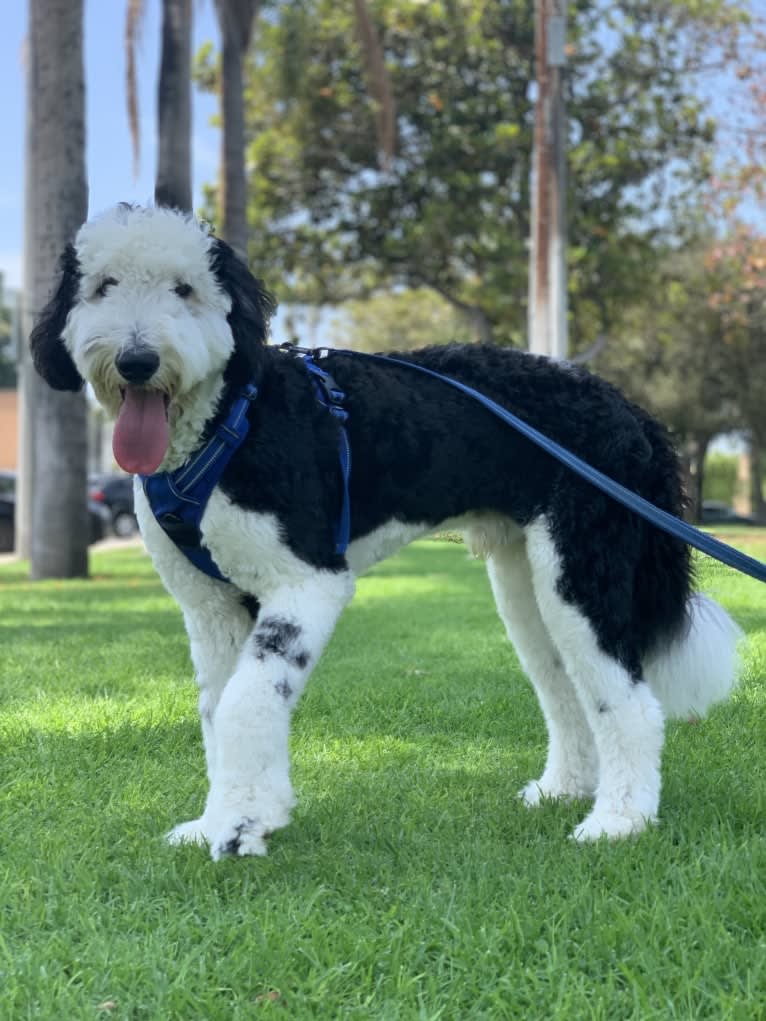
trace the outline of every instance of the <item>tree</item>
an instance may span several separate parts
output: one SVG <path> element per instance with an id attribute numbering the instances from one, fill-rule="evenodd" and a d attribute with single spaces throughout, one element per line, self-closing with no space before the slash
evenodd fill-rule
<path id="1" fill-rule="evenodd" d="M 83 0 L 29 0 L 24 284 L 26 328 L 50 295 L 57 275 L 59 255 L 87 216 L 87 188 L 85 168 L 85 92 L 82 45 Z M 33 578 L 85 576 L 87 572 L 88 527 L 86 501 L 86 403 L 84 393 L 73 394 L 54 391 L 35 377 L 27 355 L 23 367 L 23 400 L 33 425 L 31 467 L 28 461 L 22 464 L 22 472 L 32 471 L 31 544 L 31 572 Z"/>
<path id="2" fill-rule="evenodd" d="M 253 27 L 260 5 L 260 0 L 215 0 L 222 40 L 222 60 L 220 80 L 222 118 L 222 152 L 219 202 L 222 213 L 222 235 L 240 256 L 247 258 L 247 194 L 245 148 L 245 107 L 243 63 L 252 35 Z"/>
<path id="3" fill-rule="evenodd" d="M 472 319 L 483 338 L 523 343 L 526 319 L 533 68 L 532 5 L 503 0 L 454 0 L 446 4 L 425 4 L 410 0 L 380 0 L 370 7 L 382 44 L 396 108 L 397 153 L 388 166 L 380 165 L 377 120 L 379 104 L 368 88 L 351 6 L 323 0 L 281 5 L 262 23 L 248 67 L 247 126 L 251 167 L 249 219 L 259 238 L 256 270 L 279 283 L 281 295 L 308 302 L 331 303 L 362 297 L 381 287 L 430 287 Z M 647 283 L 654 239 L 664 228 L 657 211 L 707 174 L 705 152 L 714 128 L 689 78 L 708 42 L 711 23 L 726 23 L 727 0 L 714 3 L 579 0 L 573 5 L 567 85 L 570 120 L 569 180 L 572 334 L 575 350 L 591 342 Z"/>
<path id="4" fill-rule="evenodd" d="M 261 6 L 260 0 L 215 0 L 222 40 L 220 68 L 216 75 L 206 74 L 209 87 L 219 90 L 221 95 L 222 147 L 221 172 L 217 205 L 220 210 L 222 235 L 239 254 L 246 257 L 248 232 L 247 209 L 246 139 L 244 62 L 252 36 L 253 26 Z M 356 29 L 369 90 L 378 105 L 377 136 L 382 164 L 387 165 L 393 156 L 395 141 L 395 111 L 389 78 L 385 65 L 381 43 L 365 0 L 353 0 Z"/>
<path id="5" fill-rule="evenodd" d="M 191 90 L 192 0 L 162 0 L 162 40 L 157 102 L 158 126 L 158 154 L 155 185 L 155 201 L 159 204 L 192 211 L 191 150 Z M 139 161 L 139 117 L 137 97 L 135 47 L 145 9 L 145 0 L 129 0 L 126 13 L 125 33 L 127 77 L 126 96 L 135 163 Z"/>
<path id="6" fill-rule="evenodd" d="M 162 46 L 158 92 L 158 159 L 155 188 L 155 201 L 159 204 L 171 206 L 188 211 L 192 210 L 191 161 L 191 92 L 192 0 L 163 0 Z"/>
<path id="7" fill-rule="evenodd" d="M 709 445 L 716 435 L 742 426 L 741 372 L 736 369 L 725 310 L 709 300 L 722 287 L 721 273 L 711 263 L 709 254 L 713 234 L 709 231 L 678 248 L 666 250 L 653 272 L 652 303 L 641 301 L 626 310 L 610 341 L 592 363 L 597 371 L 618 384 L 629 396 L 655 413 L 673 431 L 685 461 L 691 518 L 698 519 L 701 506 L 705 460 Z"/>
<path id="8" fill-rule="evenodd" d="M 708 305 L 720 316 L 727 353 L 727 367 L 730 378 L 735 382 L 740 422 L 748 437 L 750 449 L 751 497 L 753 513 L 760 520 L 766 522 L 766 504 L 763 493 L 763 482 L 766 468 L 766 239 L 741 223 L 727 238 L 711 246 L 708 255 L 708 265 L 713 283 L 707 294 Z"/>
<path id="9" fill-rule="evenodd" d="M 429 289 L 422 288 L 415 290 L 381 293 L 364 300 L 352 300 L 346 303 L 329 324 L 328 334 L 334 346 L 365 351 L 400 351 L 437 343 L 466 342 L 478 339 L 472 325 L 448 302 Z"/>

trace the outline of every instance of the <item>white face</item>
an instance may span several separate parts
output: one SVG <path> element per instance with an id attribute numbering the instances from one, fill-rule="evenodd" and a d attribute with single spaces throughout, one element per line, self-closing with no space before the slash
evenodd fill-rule
<path id="1" fill-rule="evenodd" d="M 227 320 L 232 301 L 214 278 L 207 255 L 212 241 L 195 220 L 164 209 L 119 209 L 84 225 L 76 236 L 75 247 L 82 276 L 77 300 L 69 315 L 63 333 L 64 342 L 80 374 L 91 383 L 99 401 L 113 416 L 119 412 L 126 384 L 115 363 L 121 354 L 134 350 L 151 350 L 159 357 L 159 365 L 144 387 L 163 392 L 172 417 L 173 404 L 204 381 L 219 375 L 232 354 L 234 342 Z"/>

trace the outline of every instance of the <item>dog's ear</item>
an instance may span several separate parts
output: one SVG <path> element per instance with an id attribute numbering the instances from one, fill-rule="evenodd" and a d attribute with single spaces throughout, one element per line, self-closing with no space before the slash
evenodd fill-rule
<path id="1" fill-rule="evenodd" d="M 78 391 L 83 386 L 84 382 L 63 342 L 62 335 L 68 315 L 74 304 L 78 293 L 80 280 L 80 268 L 74 246 L 69 244 L 60 259 L 61 277 L 56 291 L 39 315 L 30 336 L 30 348 L 35 369 L 51 387 L 57 390 Z"/>
<path id="2" fill-rule="evenodd" d="M 252 275 L 245 264 L 227 243 L 217 238 L 212 241 L 210 249 L 210 266 L 220 285 L 231 298 L 232 304 L 228 319 L 236 347 L 226 375 L 240 382 L 257 376 L 260 363 L 260 350 L 266 339 L 268 323 L 276 308 L 276 302 L 261 282 Z"/>

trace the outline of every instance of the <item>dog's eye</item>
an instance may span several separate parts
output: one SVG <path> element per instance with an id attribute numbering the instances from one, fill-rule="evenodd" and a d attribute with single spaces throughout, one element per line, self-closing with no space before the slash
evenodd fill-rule
<path id="1" fill-rule="evenodd" d="M 95 296 L 102 298 L 105 296 L 109 288 L 118 284 L 117 280 L 111 277 L 106 277 L 101 282 L 95 292 Z"/>
<path id="2" fill-rule="evenodd" d="M 188 283 L 180 282 L 174 287 L 174 293 L 184 299 L 190 296 L 192 293 L 193 288 Z"/>

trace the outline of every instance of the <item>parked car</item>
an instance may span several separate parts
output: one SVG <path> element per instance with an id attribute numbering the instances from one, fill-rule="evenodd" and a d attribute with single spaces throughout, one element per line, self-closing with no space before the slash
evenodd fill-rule
<path id="1" fill-rule="evenodd" d="M 138 528 L 134 512 L 133 491 L 133 476 L 115 474 L 94 477 L 89 488 L 89 498 L 102 505 L 108 510 L 114 534 L 119 537 L 129 537 L 136 533 Z"/>
<path id="2" fill-rule="evenodd" d="M 15 473 L 10 471 L 0 471 L 0 552 L 12 552 L 15 547 L 15 499 L 16 477 Z M 89 545 L 106 537 L 109 533 L 109 515 L 102 505 L 89 499 L 88 504 L 89 536 Z"/>
<path id="3" fill-rule="evenodd" d="M 0 552 L 9 552 L 13 550 L 15 545 L 14 510 L 14 502 L 3 497 L 0 497 Z"/>
<path id="4" fill-rule="evenodd" d="M 742 525 L 757 525 L 758 523 L 754 518 L 737 514 L 732 507 L 721 501 L 706 500 L 702 504 L 700 522 L 705 525 L 733 524 Z"/>

